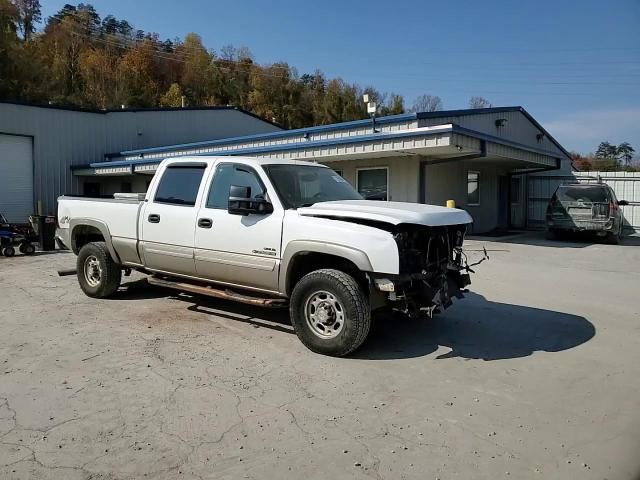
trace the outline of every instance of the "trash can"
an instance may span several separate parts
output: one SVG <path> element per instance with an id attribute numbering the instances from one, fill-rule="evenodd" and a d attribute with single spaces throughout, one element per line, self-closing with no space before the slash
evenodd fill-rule
<path id="1" fill-rule="evenodd" d="M 45 251 L 55 250 L 55 240 L 56 220 L 56 216 L 30 215 L 29 221 L 34 231 L 38 238 L 38 242 L 42 250 Z"/>

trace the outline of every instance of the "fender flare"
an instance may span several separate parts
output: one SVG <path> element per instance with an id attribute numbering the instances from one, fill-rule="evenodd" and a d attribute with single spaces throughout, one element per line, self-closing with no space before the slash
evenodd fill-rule
<path id="1" fill-rule="evenodd" d="M 327 254 L 343 258 L 352 262 L 359 269 L 364 272 L 372 272 L 373 268 L 369 258 L 365 252 L 355 248 L 338 244 L 309 240 L 295 240 L 288 243 L 283 253 L 280 266 L 279 285 L 279 291 L 283 293 L 287 292 L 287 284 L 293 262 L 296 256 L 305 253 L 318 253 Z"/>
<path id="2" fill-rule="evenodd" d="M 76 235 L 74 234 L 76 227 L 89 226 L 95 228 L 101 233 L 104 238 L 106 246 L 113 260 L 119 264 L 120 262 L 119 258 L 113 246 L 112 239 L 109 229 L 106 223 L 97 219 L 87 218 L 75 218 L 70 220 L 69 224 L 70 240 L 71 245 L 70 246 L 73 252 L 77 255 L 79 251 L 76 245 Z"/>

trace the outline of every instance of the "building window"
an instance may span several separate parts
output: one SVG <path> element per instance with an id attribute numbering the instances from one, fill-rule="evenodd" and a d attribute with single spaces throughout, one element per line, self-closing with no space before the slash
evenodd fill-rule
<path id="1" fill-rule="evenodd" d="M 123 193 L 132 193 L 132 183 L 130 182 L 122 182 L 121 185 L 120 192 Z"/>
<path id="2" fill-rule="evenodd" d="M 467 176 L 467 190 L 468 194 L 467 199 L 467 205 L 480 205 L 479 188 L 479 172 L 473 171 L 468 171 Z"/>
<path id="3" fill-rule="evenodd" d="M 511 179 L 511 189 L 510 196 L 512 204 L 520 204 L 520 191 L 521 181 L 520 177 L 512 176 Z"/>
<path id="4" fill-rule="evenodd" d="M 388 200 L 388 167 L 378 167 L 376 168 L 357 169 L 356 187 L 358 192 L 366 199 L 371 200 Z"/>
<path id="5" fill-rule="evenodd" d="M 154 202 L 178 205 L 191 206 L 195 205 L 196 200 L 200 184 L 205 170 L 205 166 L 179 166 L 177 165 L 166 168 L 162 176 L 154 198 Z"/>

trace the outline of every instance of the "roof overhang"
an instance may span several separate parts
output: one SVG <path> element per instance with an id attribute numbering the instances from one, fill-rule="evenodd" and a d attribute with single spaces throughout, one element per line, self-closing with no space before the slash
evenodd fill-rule
<path id="1" fill-rule="evenodd" d="M 163 156 L 150 159 L 143 158 L 94 163 L 87 166 L 74 167 L 74 175 L 125 175 L 135 173 L 153 173 L 164 158 L 201 155 L 214 156 L 247 156 L 278 160 L 310 160 L 322 162 L 344 161 L 367 158 L 376 158 L 406 156 L 418 156 L 429 162 L 486 157 L 509 159 L 521 168 L 555 168 L 558 163 L 557 155 L 546 151 L 535 149 L 500 138 L 487 135 L 452 124 L 423 127 L 314 140 L 301 141 L 297 139 L 287 142 L 260 146 L 242 147 L 226 144 L 207 148 L 204 152 L 197 149 L 192 153 L 178 152 L 168 152 Z"/>

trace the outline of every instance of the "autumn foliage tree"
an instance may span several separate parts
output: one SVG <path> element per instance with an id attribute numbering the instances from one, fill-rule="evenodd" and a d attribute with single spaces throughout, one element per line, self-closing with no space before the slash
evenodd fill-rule
<path id="1" fill-rule="evenodd" d="M 0 0 L 0 99 L 30 101 L 104 109 L 131 107 L 181 106 L 183 95 L 188 106 L 235 105 L 248 109 L 263 117 L 291 128 L 367 118 L 367 112 L 361 97 L 364 90 L 377 100 L 380 115 L 403 113 L 405 109 L 403 96 L 380 92 L 372 87 L 363 88 L 339 78 L 329 79 L 320 71 L 301 75 L 285 62 L 263 65 L 257 64 L 247 47 L 226 46 L 215 52 L 205 47 L 200 36 L 194 33 L 187 34 L 183 39 L 161 39 L 159 35 L 134 28 L 127 20 L 108 15 L 102 18 L 90 3 L 66 4 L 57 12 L 45 20 L 41 31 L 34 28 L 41 18 L 39 0 Z"/>

